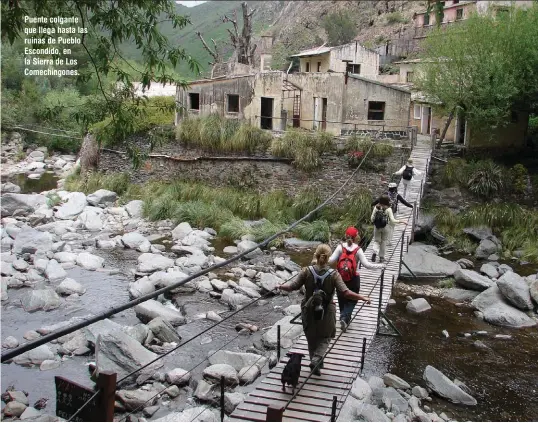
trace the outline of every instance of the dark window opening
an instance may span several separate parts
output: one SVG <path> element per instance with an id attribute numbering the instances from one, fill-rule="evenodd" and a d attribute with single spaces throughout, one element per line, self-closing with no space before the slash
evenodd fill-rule
<path id="1" fill-rule="evenodd" d="M 227 112 L 235 113 L 239 113 L 239 95 L 234 94 L 230 94 L 228 95 Z"/>
<path id="2" fill-rule="evenodd" d="M 190 109 L 193 110 L 199 110 L 200 108 L 200 97 L 199 93 L 189 93 Z"/>
<path id="3" fill-rule="evenodd" d="M 371 101 L 368 104 L 368 120 L 384 120 L 385 104 L 385 102 L 381 102 Z"/>
<path id="4" fill-rule="evenodd" d="M 321 62 L 317 62 L 317 72 L 321 72 Z"/>
<path id="5" fill-rule="evenodd" d="M 427 12 L 424 16 L 424 26 L 426 26 L 430 24 L 430 16 Z"/>
<path id="6" fill-rule="evenodd" d="M 360 74 L 360 70 L 361 66 L 360 64 L 350 64 L 348 63 L 346 67 L 346 71 L 349 73 L 356 74 Z"/>
<path id="7" fill-rule="evenodd" d="M 495 12 L 495 16 L 501 18 L 503 18 L 509 16 L 509 10 L 506 8 L 496 8 Z"/>
<path id="8" fill-rule="evenodd" d="M 453 5 L 459 4 L 459 0 L 454 0 L 453 3 Z"/>
<path id="9" fill-rule="evenodd" d="M 406 75 L 406 82 L 411 83 L 413 82 L 414 72 L 410 71 L 408 71 Z"/>
<path id="10" fill-rule="evenodd" d="M 462 8 L 458 8 L 460 9 L 456 9 L 456 20 L 461 20 L 463 19 L 463 15 L 464 9 Z"/>
<path id="11" fill-rule="evenodd" d="M 306 64 L 306 72 L 310 72 L 310 64 L 308 61 Z"/>

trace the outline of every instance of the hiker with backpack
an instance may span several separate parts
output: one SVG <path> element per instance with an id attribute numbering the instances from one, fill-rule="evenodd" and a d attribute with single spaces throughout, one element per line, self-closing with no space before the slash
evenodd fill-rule
<path id="1" fill-rule="evenodd" d="M 372 262 L 375 262 L 377 254 L 379 254 L 379 259 L 382 264 L 384 262 L 386 246 L 388 242 L 388 237 L 391 233 L 390 224 L 394 225 L 400 223 L 407 225 L 407 222 L 394 219 L 394 215 L 390 206 L 390 201 L 388 196 L 384 195 L 379 198 L 379 202 L 373 209 L 371 217 L 371 221 L 374 225 L 374 239 L 373 248 L 374 252 L 372 255 Z"/>
<path id="2" fill-rule="evenodd" d="M 396 172 L 392 175 L 402 176 L 402 181 L 404 188 L 403 198 L 406 199 L 407 191 L 409 185 L 414 176 L 421 176 L 421 172 L 416 169 L 413 165 L 413 160 L 408 158 L 407 164 L 403 166 Z"/>
<path id="3" fill-rule="evenodd" d="M 394 216 L 396 216 L 398 208 L 398 203 L 400 202 L 409 208 L 413 208 L 413 205 L 408 202 L 398 193 L 397 188 L 397 183 L 391 182 L 388 186 L 388 190 L 385 195 L 389 196 L 389 202 Z M 390 224 L 390 227 L 388 237 L 388 241 L 387 245 L 392 245 L 392 236 L 394 228 L 394 225 Z M 372 207 L 379 203 L 380 197 L 372 203 Z"/>
<path id="4" fill-rule="evenodd" d="M 357 236 L 359 231 L 354 227 L 348 227 L 345 233 L 345 242 L 338 245 L 329 259 L 329 264 L 337 263 L 337 270 L 348 289 L 358 294 L 360 289 L 360 278 L 358 268 L 358 260 L 365 268 L 372 269 L 382 269 L 386 267 L 384 264 L 375 264 L 368 261 L 362 249 L 358 244 Z M 338 301 L 340 312 L 340 322 L 341 330 L 345 332 L 350 322 L 353 311 L 358 301 L 346 298 L 341 293 L 337 292 Z"/>
<path id="5" fill-rule="evenodd" d="M 305 295 L 301 303 L 301 315 L 304 332 L 307 340 L 310 358 L 310 367 L 314 375 L 321 375 L 320 369 L 323 368 L 323 358 L 329 346 L 331 340 L 336 334 L 336 307 L 332 300 L 335 290 L 345 298 L 356 301 L 361 300 L 370 305 L 370 298 L 351 291 L 342 280 L 340 274 L 329 267 L 328 262 L 331 251 L 330 247 L 324 243 L 317 247 L 315 254 L 315 264 L 303 268 L 295 280 L 281 285 L 277 288 L 287 292 L 300 289 L 304 284 L 305 290 Z"/>

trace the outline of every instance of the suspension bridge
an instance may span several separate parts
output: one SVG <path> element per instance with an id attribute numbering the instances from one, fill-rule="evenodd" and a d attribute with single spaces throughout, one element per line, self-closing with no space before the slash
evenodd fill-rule
<path id="1" fill-rule="evenodd" d="M 383 271 L 375 269 L 360 269 L 360 293 L 369 296 L 372 300 L 370 305 L 360 303 L 356 306 L 350 325 L 344 333 L 339 329 L 324 358 L 324 367 L 321 371 L 321 376 L 313 375 L 310 369 L 307 340 L 303 334 L 289 351 L 304 354 L 298 389 L 293 394 L 289 386 L 283 393 L 280 379 L 282 371 L 288 360 L 284 356 L 278 364 L 232 413 L 230 421 L 273 421 L 282 417 L 282 421 L 335 421 L 350 391 L 354 381 L 363 369 L 366 354 L 376 334 L 380 333 L 381 324 L 388 321 L 382 317 L 392 294 L 392 288 L 400 273 L 404 251 L 413 239 L 414 225 L 423 193 L 431 156 L 431 148 L 428 142 L 418 140 L 411 153 L 415 167 L 422 172 L 421 180 L 413 179 L 407 191 L 407 200 L 414 205 L 413 210 L 400 205 L 396 218 L 408 224 L 396 224 L 386 256 L 387 268 Z M 370 259 L 373 252 L 371 242 L 364 253 Z M 403 186 L 398 190 L 403 193 Z M 337 304 L 337 317 L 339 312 Z"/>

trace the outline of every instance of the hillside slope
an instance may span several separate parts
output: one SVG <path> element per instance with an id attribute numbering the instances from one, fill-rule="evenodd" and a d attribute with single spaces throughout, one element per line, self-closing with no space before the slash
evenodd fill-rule
<path id="1" fill-rule="evenodd" d="M 273 51 L 273 68 L 278 69 L 287 67 L 287 56 L 303 49 L 320 45 L 326 42 L 327 38 L 323 25 L 324 18 L 332 13 L 342 11 L 353 19 L 356 28 L 357 40 L 369 47 L 379 45 L 388 39 L 409 35 L 413 27 L 413 13 L 426 9 L 426 1 L 391 0 L 393 1 L 248 1 L 249 7 L 256 9 L 253 19 L 255 38 L 261 34 L 272 34 L 274 38 Z M 238 25 L 242 26 L 241 1 L 209 1 L 200 5 L 190 8 L 175 3 L 177 13 L 189 16 L 192 24 L 179 31 L 172 28 L 171 24 L 164 22 L 159 29 L 171 40 L 173 45 L 179 44 L 185 48 L 186 52 L 197 59 L 202 67 L 202 74 L 207 75 L 210 69 L 211 56 L 203 47 L 195 32 L 200 31 L 207 42 L 211 45 L 211 37 L 215 40 L 224 58 L 228 59 L 233 52 L 229 39 L 227 28 L 233 28 L 230 23 L 224 24 L 221 20 L 224 15 L 232 16 L 234 10 L 238 11 Z M 141 53 L 130 45 L 126 43 L 123 47 L 126 58 L 142 61 Z M 184 63 L 179 63 L 177 70 L 182 76 L 192 79 L 197 78 Z"/>

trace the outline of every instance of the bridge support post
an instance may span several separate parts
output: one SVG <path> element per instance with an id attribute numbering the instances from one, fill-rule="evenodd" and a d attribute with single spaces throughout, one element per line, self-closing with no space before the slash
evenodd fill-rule
<path id="1" fill-rule="evenodd" d="M 224 399 L 225 387 L 225 380 L 224 376 L 221 376 L 220 386 L 221 390 L 220 395 L 220 406 L 221 422 L 225 421 L 224 420 L 225 414 L 225 403 Z"/>
<path id="2" fill-rule="evenodd" d="M 266 416 L 266 421 L 269 422 L 282 422 L 284 407 L 277 408 L 275 407 L 267 407 Z"/>
<path id="3" fill-rule="evenodd" d="M 381 276 L 380 290 L 378 308 L 377 328 L 377 332 L 379 332 L 380 323 L 381 319 L 382 305 L 383 296 L 384 280 L 384 275 L 385 271 L 383 270 L 382 269 Z"/>
<path id="4" fill-rule="evenodd" d="M 401 274 L 402 258 L 403 254 L 404 240 L 405 230 L 402 234 L 400 241 L 401 245 L 400 260 L 399 267 L 399 271 L 398 275 Z"/>
<path id="5" fill-rule="evenodd" d="M 392 290 L 394 287 L 395 279 L 395 275 L 392 275 Z"/>
<path id="6" fill-rule="evenodd" d="M 412 224 L 410 238 L 411 243 L 414 242 L 415 223 L 418 216 L 417 201 L 415 201 L 413 207 L 412 211 L 413 213 Z"/>
<path id="7" fill-rule="evenodd" d="M 335 422 L 336 420 L 336 415 L 337 399 L 337 395 L 333 396 L 332 408 L 331 415 L 331 422 Z"/>
<path id="8" fill-rule="evenodd" d="M 277 362 L 280 362 L 281 354 L 281 327 L 279 324 L 277 327 Z"/>
<path id="9" fill-rule="evenodd" d="M 360 368 L 361 376 L 363 371 L 365 358 L 366 346 L 366 337 L 364 337 L 363 340 L 362 344 L 361 359 L 361 364 Z"/>

